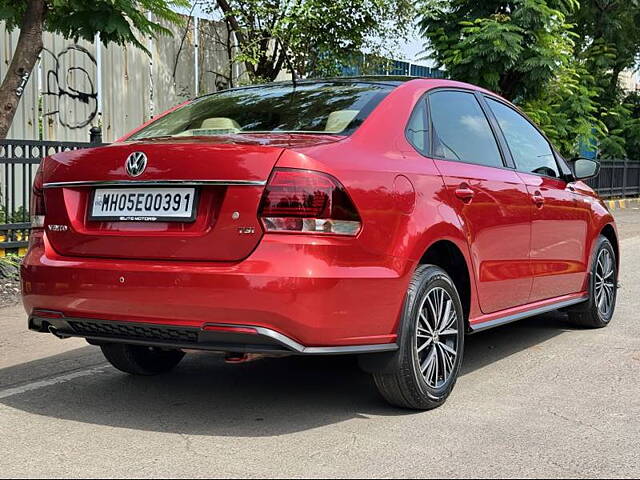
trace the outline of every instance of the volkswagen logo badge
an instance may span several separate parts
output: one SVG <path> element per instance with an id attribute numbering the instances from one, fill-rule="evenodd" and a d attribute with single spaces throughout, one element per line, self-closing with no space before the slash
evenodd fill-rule
<path id="1" fill-rule="evenodd" d="M 131 177 L 137 177 L 141 175 L 145 170 L 147 165 L 147 156 L 142 152 L 133 152 L 127 157 L 126 164 L 126 170 L 127 174 Z"/>

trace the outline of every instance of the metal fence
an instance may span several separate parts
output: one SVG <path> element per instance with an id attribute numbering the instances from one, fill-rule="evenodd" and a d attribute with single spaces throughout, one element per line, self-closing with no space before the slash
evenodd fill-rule
<path id="1" fill-rule="evenodd" d="M 17 253 L 23 253 L 23 249 L 27 247 L 30 227 L 30 204 L 32 184 L 38 166 L 42 158 L 59 152 L 90 147 L 94 147 L 99 144 L 93 143 L 42 141 L 18 140 L 0 140 L 0 256 L 4 256 L 7 251 L 13 251 Z"/>
<path id="2" fill-rule="evenodd" d="M 16 140 L 0 140 L 0 257 L 7 251 L 23 253 L 28 243 L 28 236 L 30 228 L 30 199 L 32 182 L 41 159 L 46 156 L 59 152 L 97 146 L 102 143 L 93 143 Z M 587 182 L 604 198 L 640 196 L 640 162 L 627 160 L 608 160 L 602 162 L 600 176 Z"/>
<path id="3" fill-rule="evenodd" d="M 589 181 L 588 184 L 597 191 L 602 198 L 618 198 L 640 196 L 640 161 L 626 160 L 608 160 L 602 161 L 600 173 L 597 177 Z"/>

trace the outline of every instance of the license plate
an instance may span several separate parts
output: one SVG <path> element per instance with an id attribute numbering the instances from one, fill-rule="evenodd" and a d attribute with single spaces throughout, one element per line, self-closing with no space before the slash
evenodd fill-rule
<path id="1" fill-rule="evenodd" d="M 195 218 L 196 188 L 100 188 L 94 190 L 88 220 L 101 221 L 148 222 L 193 222 Z"/>

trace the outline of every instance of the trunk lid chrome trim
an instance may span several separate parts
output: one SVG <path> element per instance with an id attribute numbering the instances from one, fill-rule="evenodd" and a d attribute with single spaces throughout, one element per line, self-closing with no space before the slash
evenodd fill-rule
<path id="1" fill-rule="evenodd" d="M 47 189 L 51 188 L 72 187 L 103 186 L 178 186 L 265 186 L 268 181 L 238 180 L 115 180 L 111 181 L 78 181 L 45 183 L 43 187 Z"/>

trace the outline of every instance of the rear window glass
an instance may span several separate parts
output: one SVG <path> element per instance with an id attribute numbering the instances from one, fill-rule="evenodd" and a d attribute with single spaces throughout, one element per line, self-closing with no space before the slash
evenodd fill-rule
<path id="1" fill-rule="evenodd" d="M 381 84 L 328 82 L 324 83 L 274 85 L 225 91 L 197 99 L 159 119 L 130 137 L 129 141 L 154 137 L 177 136 L 201 136 L 250 133 L 319 133 L 348 135 L 354 131 L 375 107 L 394 87 Z"/>
<path id="2" fill-rule="evenodd" d="M 503 166 L 502 158 L 489 123 L 474 94 L 458 91 L 438 91 L 431 94 L 429 98 L 433 132 L 433 152 L 436 157 L 481 165 L 499 167 Z"/>

